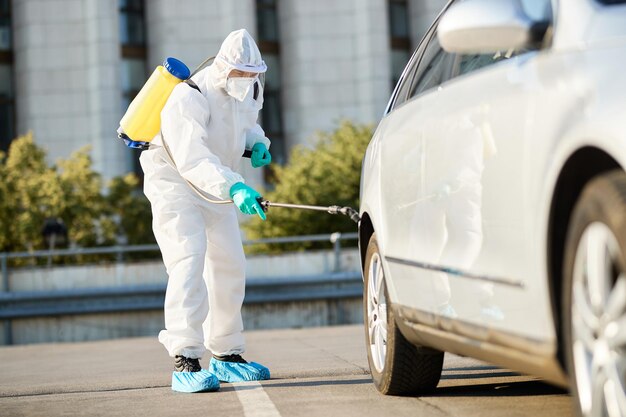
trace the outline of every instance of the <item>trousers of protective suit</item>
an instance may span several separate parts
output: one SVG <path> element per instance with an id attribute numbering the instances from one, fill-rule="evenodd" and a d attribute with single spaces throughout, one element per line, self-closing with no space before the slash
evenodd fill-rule
<path id="1" fill-rule="evenodd" d="M 169 278 L 165 298 L 165 329 L 159 333 L 159 340 L 166 348 L 170 356 L 181 355 L 191 358 L 201 358 L 208 348 L 214 355 L 242 354 L 245 348 L 241 310 L 245 289 L 245 262 L 235 205 L 213 205 L 209 207 L 195 196 L 187 185 L 161 182 L 154 185 L 161 189 L 146 190 L 149 197 L 155 193 L 161 194 L 159 199 L 151 199 L 153 206 L 153 231 L 160 247 Z"/>

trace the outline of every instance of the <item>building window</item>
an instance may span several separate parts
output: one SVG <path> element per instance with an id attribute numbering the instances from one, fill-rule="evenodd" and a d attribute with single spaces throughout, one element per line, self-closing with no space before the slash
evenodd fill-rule
<path id="1" fill-rule="evenodd" d="M 410 58 L 411 54 L 410 29 L 408 15 L 408 5 L 407 0 L 388 0 L 388 10 L 390 33 L 391 55 L 392 88 L 396 85 L 401 75 L 403 70 Z"/>
<path id="2" fill-rule="evenodd" d="M 13 64 L 11 10 L 11 0 L 0 0 L 0 150 L 6 151 L 15 136 L 15 108 L 13 78 Z"/>
<path id="3" fill-rule="evenodd" d="M 277 0 L 256 0 L 257 27 L 258 37 L 257 41 L 264 60 L 269 68 L 265 75 L 264 98 L 264 103 L 261 115 L 261 124 L 272 144 L 271 146 L 272 160 L 280 164 L 284 164 L 286 160 L 282 116 L 281 97 L 280 46 L 278 19 Z"/>
<path id="4" fill-rule="evenodd" d="M 122 91 L 121 102 L 122 112 L 125 112 L 131 102 L 144 84 L 147 78 L 146 61 L 147 54 L 146 45 L 146 30 L 144 0 L 119 0 L 120 12 L 121 72 Z M 133 154 L 132 163 L 132 171 L 136 173 L 140 178 L 143 178 L 143 172 L 139 163 L 140 150 L 128 149 Z"/>

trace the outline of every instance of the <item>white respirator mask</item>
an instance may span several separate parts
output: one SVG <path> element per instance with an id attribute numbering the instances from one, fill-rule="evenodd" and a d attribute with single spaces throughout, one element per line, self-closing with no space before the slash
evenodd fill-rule
<path id="1" fill-rule="evenodd" d="M 249 91 L 252 86 L 257 79 L 256 77 L 231 77 L 227 79 L 225 90 L 232 97 L 241 102 L 243 102 Z"/>

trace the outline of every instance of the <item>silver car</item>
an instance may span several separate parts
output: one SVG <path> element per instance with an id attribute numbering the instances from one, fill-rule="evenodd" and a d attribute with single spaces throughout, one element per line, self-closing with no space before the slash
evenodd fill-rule
<path id="1" fill-rule="evenodd" d="M 365 285 L 364 308 L 369 363 L 375 385 L 383 394 L 418 394 L 434 390 L 440 378 L 444 351 L 470 356 L 533 375 L 571 389 L 581 416 L 625 416 L 626 408 L 626 154 L 626 0 L 452 0 L 435 21 L 407 65 L 364 157 L 361 187 L 360 247 Z"/>

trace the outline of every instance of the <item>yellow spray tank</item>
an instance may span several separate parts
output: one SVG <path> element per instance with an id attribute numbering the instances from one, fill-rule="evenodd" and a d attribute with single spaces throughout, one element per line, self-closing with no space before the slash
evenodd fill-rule
<path id="1" fill-rule="evenodd" d="M 129 106 L 121 120 L 118 135 L 129 147 L 139 149 L 148 149 L 150 143 L 159 131 L 161 126 L 160 113 L 175 86 L 190 77 L 190 69 L 182 62 L 172 57 L 167 57 L 161 66 L 157 67 Z"/>

